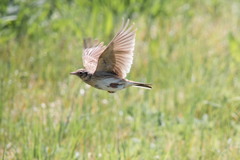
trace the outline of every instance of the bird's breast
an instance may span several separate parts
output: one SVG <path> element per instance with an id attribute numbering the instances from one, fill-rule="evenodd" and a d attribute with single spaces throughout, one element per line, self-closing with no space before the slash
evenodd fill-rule
<path id="1" fill-rule="evenodd" d="M 98 89 L 110 91 L 116 91 L 124 88 L 125 86 L 125 80 L 114 75 L 98 74 L 93 74 L 90 81 L 88 81 L 88 85 L 89 84 L 94 87 Z"/>

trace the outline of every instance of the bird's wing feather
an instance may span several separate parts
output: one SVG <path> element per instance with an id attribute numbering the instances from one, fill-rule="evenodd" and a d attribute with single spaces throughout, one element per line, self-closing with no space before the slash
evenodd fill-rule
<path id="1" fill-rule="evenodd" d="M 119 31 L 116 35 L 103 52 L 99 58 L 98 63 L 96 70 L 97 71 L 101 71 L 114 73 L 119 76 L 123 78 L 125 78 L 127 73 L 129 74 L 133 59 L 133 54 L 135 42 L 135 33 L 138 29 L 132 30 L 134 25 L 133 23 L 127 30 L 127 28 L 129 23 L 128 19 L 127 22 L 125 26 L 124 25 L 124 20 L 123 18 L 121 27 Z"/>
<path id="2" fill-rule="evenodd" d="M 92 39 L 90 38 L 86 39 L 88 40 L 84 39 L 84 46 L 83 55 L 82 53 L 83 64 L 86 69 L 89 73 L 94 73 L 96 69 L 98 62 L 99 57 L 102 53 L 105 50 L 106 46 L 103 46 L 103 42 L 102 41 L 99 45 L 97 38 L 94 42 L 94 44 L 92 43 Z"/>

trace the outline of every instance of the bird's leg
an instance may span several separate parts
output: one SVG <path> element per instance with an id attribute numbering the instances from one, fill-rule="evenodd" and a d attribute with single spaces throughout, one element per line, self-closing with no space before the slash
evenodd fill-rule
<path id="1" fill-rule="evenodd" d="M 107 91 L 110 93 L 116 93 L 113 91 Z"/>
<path id="2" fill-rule="evenodd" d="M 110 86 L 112 88 L 118 88 L 118 85 L 120 84 L 116 83 L 111 83 Z"/>

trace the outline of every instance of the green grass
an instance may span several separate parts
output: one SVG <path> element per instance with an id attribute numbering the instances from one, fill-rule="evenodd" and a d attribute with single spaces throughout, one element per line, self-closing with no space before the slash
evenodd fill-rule
<path id="1" fill-rule="evenodd" d="M 114 159 L 226 159 L 239 159 L 240 155 L 240 78 L 239 74 L 240 52 L 240 45 L 239 30 L 240 26 L 239 1 L 235 0 L 227 1 L 222 0 L 186 1 L 145 1 L 140 2 L 130 1 L 115 1 L 110 3 L 106 1 L 64 1 L 56 0 L 36 6 L 30 0 L 18 5 L 22 8 L 16 20 L 9 21 L 6 14 L 1 13 L 0 50 L 0 159 Z M 119 29 L 122 17 L 130 19 L 138 29 L 136 38 L 135 53 L 132 68 L 127 78 L 136 81 L 154 84 L 152 90 L 146 90 L 134 87 L 111 94 L 88 86 L 75 76 L 70 76 L 69 73 L 82 67 L 82 38 L 91 36 L 102 41 L 107 45 Z"/>

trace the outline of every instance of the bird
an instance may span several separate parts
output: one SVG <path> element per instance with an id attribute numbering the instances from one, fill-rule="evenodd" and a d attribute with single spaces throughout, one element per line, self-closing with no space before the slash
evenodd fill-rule
<path id="1" fill-rule="evenodd" d="M 133 29 L 134 23 L 128 28 L 129 22 L 129 18 L 124 26 L 124 19 L 123 17 L 121 26 L 118 32 L 112 40 L 107 46 L 103 46 L 103 42 L 99 43 L 96 38 L 93 43 L 92 38 L 83 39 L 84 43 L 84 48 L 82 56 L 83 63 L 84 69 L 78 69 L 77 71 L 69 73 L 72 75 L 76 75 L 86 83 L 93 87 L 98 89 L 107 91 L 110 93 L 115 93 L 115 92 L 132 86 L 135 87 L 139 87 L 147 89 L 152 89 L 152 84 L 137 82 L 125 79 L 127 73 L 131 72 L 130 71 L 133 60 L 135 42 L 135 38 L 137 29 Z"/>

